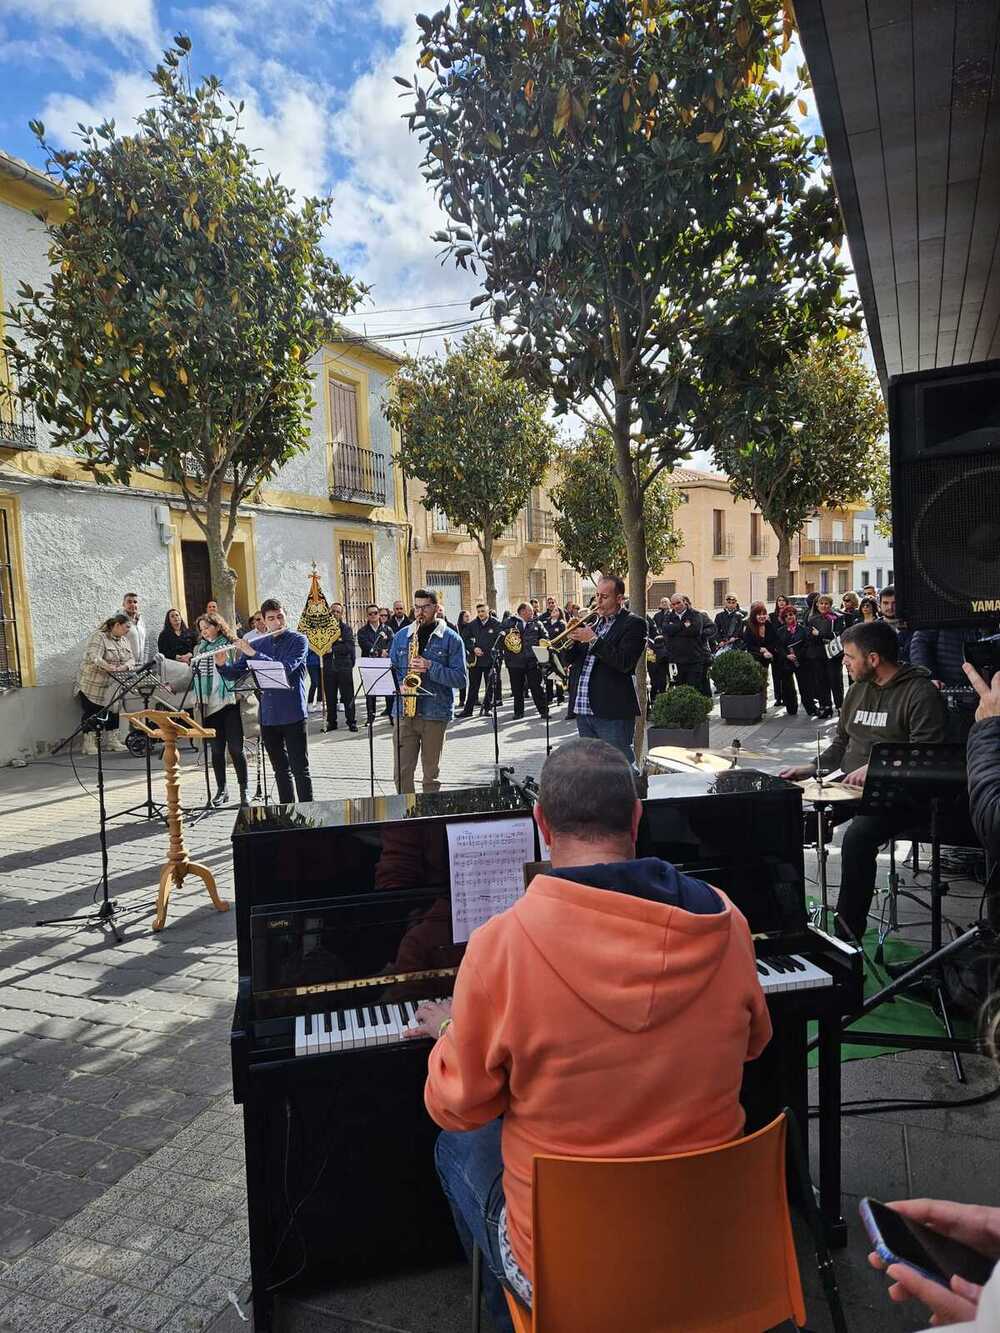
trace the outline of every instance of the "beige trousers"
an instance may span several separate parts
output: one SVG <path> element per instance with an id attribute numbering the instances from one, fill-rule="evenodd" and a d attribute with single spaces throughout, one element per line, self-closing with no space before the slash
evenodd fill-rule
<path id="1" fill-rule="evenodd" d="M 402 794 L 415 792 L 415 772 L 417 761 L 420 756 L 422 767 L 423 789 L 426 793 L 440 791 L 438 776 L 447 721 L 416 716 L 412 718 L 402 717 L 397 719 L 399 733 L 394 762 L 394 775 L 397 791 Z"/>

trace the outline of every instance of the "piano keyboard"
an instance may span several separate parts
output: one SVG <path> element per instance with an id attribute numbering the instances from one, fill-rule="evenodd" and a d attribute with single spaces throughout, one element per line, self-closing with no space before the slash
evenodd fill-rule
<path id="1" fill-rule="evenodd" d="M 757 968 L 761 986 L 765 995 L 831 986 L 834 984 L 831 974 L 800 955 L 776 955 L 757 960 Z"/>
<path id="2" fill-rule="evenodd" d="M 360 1007 L 317 1014 L 298 1015 L 295 1020 L 294 1050 L 296 1056 L 331 1053 L 403 1042 L 406 1032 L 417 1029 L 416 1012 L 418 1006 L 425 1000 L 383 1004 L 377 1003 Z"/>

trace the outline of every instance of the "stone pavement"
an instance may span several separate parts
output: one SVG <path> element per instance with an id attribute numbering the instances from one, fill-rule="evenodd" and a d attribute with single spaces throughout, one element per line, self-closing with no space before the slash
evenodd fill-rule
<path id="1" fill-rule="evenodd" d="M 114 945 L 100 929 L 34 925 L 40 917 L 83 916 L 94 907 L 100 877 L 94 759 L 58 757 L 0 773 L 0 1187 L 0 1330 L 33 1331 L 199 1330 L 213 1323 L 241 1329 L 248 1279 L 240 1115 L 231 1104 L 228 1035 L 236 982 L 234 913 L 216 913 L 195 879 L 173 894 L 166 930 L 156 936 L 149 930 L 157 873 L 167 851 L 165 825 L 132 818 L 113 820 L 108 830 L 110 895 L 126 908 L 123 943 Z M 936 1189 L 952 1197 L 979 1198 L 993 1160 L 991 1107 L 854 1120 L 845 1133 L 845 1188 L 852 1194 Z M 467 1276 L 460 1268 L 364 1286 L 286 1308 L 287 1327 L 439 1333 L 468 1326 Z M 914 1054 L 847 1066 L 845 1097 L 959 1095 L 943 1057 Z M 368 793 L 368 738 L 341 731 L 311 738 L 311 755 L 317 799 Z M 770 716 L 759 727 L 733 728 L 712 720 L 714 746 L 736 737 L 771 756 L 755 763 L 770 770 L 806 757 L 816 741 L 808 720 Z M 490 723 L 476 719 L 450 728 L 441 775 L 450 786 L 484 782 L 494 771 Z M 224 897 L 232 896 L 231 811 L 208 813 L 185 827 L 189 853 L 212 868 Z M 865 1272 L 856 1246 L 838 1262 L 862 1328 L 920 1327 L 888 1305 L 877 1281 Z M 501 762 L 537 776 L 544 757 L 544 729 L 536 717 L 514 724 L 508 704 L 502 715 Z M 141 801 L 146 786 L 142 761 L 116 754 L 107 761 L 109 812 Z M 375 725 L 376 791 L 391 791 L 392 753 L 388 723 Z M 182 791 L 192 808 L 205 801 L 200 755 L 184 753 Z M 992 1077 L 981 1060 L 969 1064 L 977 1088 Z M 553 744 L 574 730 L 562 721 L 552 725 Z M 162 781 L 154 768 L 154 796 L 162 797 Z"/>

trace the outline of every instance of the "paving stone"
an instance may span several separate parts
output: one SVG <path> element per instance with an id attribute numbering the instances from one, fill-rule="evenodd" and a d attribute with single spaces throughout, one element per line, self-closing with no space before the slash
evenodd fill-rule
<path id="1" fill-rule="evenodd" d="M 154 1117 L 144 1116 L 125 1116 L 115 1121 L 99 1134 L 100 1138 L 106 1142 L 132 1148 L 145 1149 L 156 1148 L 164 1139 L 164 1128 L 162 1122 Z"/>
<path id="2" fill-rule="evenodd" d="M 141 1256 L 133 1251 L 108 1247 L 108 1252 L 90 1266 L 95 1273 L 113 1279 L 118 1282 L 130 1277 L 129 1276 L 141 1260 Z"/>
<path id="3" fill-rule="evenodd" d="M 10 1125 L 0 1135 L 0 1157 L 14 1161 L 22 1160 L 54 1137 L 46 1129 L 37 1129 L 26 1126 Z"/>
<path id="4" fill-rule="evenodd" d="M 123 1284 L 112 1285 L 101 1297 L 94 1312 L 105 1318 L 129 1323 L 128 1316 L 132 1308 L 140 1303 L 145 1293 Z"/>
<path id="5" fill-rule="evenodd" d="M 33 1246 L 31 1257 L 37 1260 L 56 1263 L 63 1262 L 79 1243 L 79 1237 L 62 1231 L 57 1231 L 43 1239 Z"/>
<path id="6" fill-rule="evenodd" d="M 103 1298 L 113 1285 L 109 1279 L 93 1274 L 76 1274 L 77 1279 L 62 1297 L 62 1303 L 82 1311 L 89 1311 Z"/>
<path id="7" fill-rule="evenodd" d="M 203 1333 L 216 1318 L 216 1314 L 206 1309 L 184 1305 L 175 1310 L 160 1327 L 160 1333 Z"/>
<path id="8" fill-rule="evenodd" d="M 84 1139 L 60 1135 L 38 1150 L 27 1160 L 28 1164 L 70 1175 L 84 1176 L 95 1163 L 107 1155 L 106 1145 L 94 1143 Z"/>
<path id="9" fill-rule="evenodd" d="M 137 1265 L 131 1272 L 129 1280 L 132 1285 L 141 1286 L 149 1292 L 158 1292 L 176 1269 L 176 1260 L 162 1257 L 155 1251 L 145 1255 L 142 1263 Z"/>
<path id="10" fill-rule="evenodd" d="M 65 1084 L 65 1096 L 73 1101 L 102 1105 L 111 1102 L 120 1088 L 120 1082 L 109 1075 L 76 1074 Z"/>
<path id="11" fill-rule="evenodd" d="M 217 1275 L 211 1275 L 203 1281 L 201 1285 L 193 1290 L 187 1299 L 191 1304 L 204 1306 L 216 1310 L 223 1308 L 228 1298 L 229 1291 L 233 1288 L 234 1284 L 228 1277 Z"/>
<path id="12" fill-rule="evenodd" d="M 6 1197 L 12 1200 L 15 1193 L 24 1186 L 35 1180 L 40 1172 L 35 1168 L 18 1163 L 5 1161 L 0 1161 L 0 1197 Z"/>
<path id="13" fill-rule="evenodd" d="M 104 1244 L 96 1238 L 78 1239 L 66 1257 L 66 1261 L 77 1268 L 96 1271 L 106 1258 L 110 1256 L 115 1252 L 113 1247 Z"/>
<path id="14" fill-rule="evenodd" d="M 49 1217 L 66 1219 L 76 1213 L 102 1192 L 100 1186 L 83 1181 L 55 1175 L 43 1175 L 17 1191 L 10 1199 L 11 1205 Z"/>
<path id="15" fill-rule="evenodd" d="M 23 1291 L 30 1291 L 36 1282 L 44 1278 L 48 1271 L 47 1265 L 43 1262 L 30 1257 L 26 1257 L 7 1268 L 2 1277 L 3 1285 Z"/>
<path id="16" fill-rule="evenodd" d="M 110 1108 L 119 1115 L 161 1115 L 166 1111 L 175 1107 L 184 1100 L 183 1096 L 167 1088 L 128 1086 L 120 1090 L 110 1104 Z"/>
<path id="17" fill-rule="evenodd" d="M 115 1121 L 115 1114 L 102 1106 L 85 1103 L 69 1103 L 45 1118 L 44 1127 L 63 1133 L 73 1134 L 83 1137 L 95 1137 Z"/>
<path id="18" fill-rule="evenodd" d="M 5 1305 L 0 1313 L 0 1329 L 10 1333 L 60 1333 L 71 1323 L 77 1312 L 64 1306 L 55 1305 L 22 1292 Z"/>
<path id="19" fill-rule="evenodd" d="M 145 1160 L 144 1156 L 140 1153 L 125 1149 L 118 1149 L 100 1158 L 88 1173 L 88 1179 L 97 1182 L 115 1182 L 134 1169 L 137 1164 Z"/>
<path id="20" fill-rule="evenodd" d="M 164 1296 L 175 1297 L 179 1300 L 188 1299 L 192 1292 L 201 1287 L 207 1278 L 204 1271 L 187 1265 L 183 1265 L 169 1273 L 162 1281 L 157 1290 Z"/>
<path id="21" fill-rule="evenodd" d="M 32 1245 L 46 1237 L 56 1226 L 55 1221 L 46 1217 L 24 1214 L 12 1209 L 0 1207 L 0 1258 L 11 1260 L 28 1251 Z"/>
<path id="22" fill-rule="evenodd" d="M 4 1082 L 6 1086 L 15 1091 L 49 1092 L 59 1090 L 66 1082 L 66 1072 L 58 1067 L 17 1060 L 4 1072 Z M 4 1002 L 6 1005 L 8 997 L 5 992 Z"/>
<path id="23" fill-rule="evenodd" d="M 95 1313 L 91 1312 L 80 1317 L 67 1329 L 65 1333 L 121 1333 L 125 1326 L 115 1319 L 104 1318 Z"/>

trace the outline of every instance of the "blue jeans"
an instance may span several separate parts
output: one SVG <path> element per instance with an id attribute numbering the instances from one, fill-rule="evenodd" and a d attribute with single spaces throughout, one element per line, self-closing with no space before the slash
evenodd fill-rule
<path id="1" fill-rule="evenodd" d="M 502 1185 L 501 1122 L 499 1118 L 477 1130 L 458 1132 L 443 1131 L 438 1137 L 435 1149 L 435 1162 L 443 1190 L 449 1202 L 458 1234 L 466 1254 L 471 1261 L 473 1245 L 477 1246 L 483 1254 L 482 1273 L 483 1291 L 492 1322 L 498 1333 L 513 1333 L 513 1326 L 502 1289 L 504 1274 L 499 1243 L 498 1224 L 505 1202 Z"/>
<path id="2" fill-rule="evenodd" d="M 604 719 L 589 715 L 577 715 L 578 736 L 604 740 L 622 752 L 630 764 L 634 766 L 635 760 L 633 745 L 635 730 L 635 719 Z"/>

